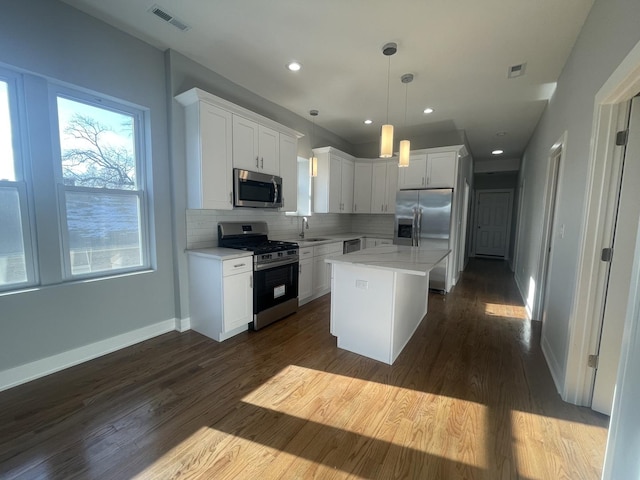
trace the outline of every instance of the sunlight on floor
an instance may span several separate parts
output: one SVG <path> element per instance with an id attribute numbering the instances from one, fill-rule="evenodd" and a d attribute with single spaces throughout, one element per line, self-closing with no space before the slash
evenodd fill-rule
<path id="1" fill-rule="evenodd" d="M 560 466 L 575 463 L 590 467 L 593 473 L 593 478 L 600 478 L 601 471 L 604 458 L 604 449 L 595 449 L 588 452 L 571 442 L 567 438 L 586 438 L 597 439 L 587 444 L 602 445 L 606 444 L 607 428 L 574 421 L 565 420 L 529 412 L 514 410 L 511 415 L 514 460 L 520 475 L 529 478 L 535 478 L 535 473 L 542 470 L 539 464 L 543 464 Z M 581 456 L 576 459 L 576 452 L 581 452 Z M 558 478 L 564 476 L 558 471 Z"/>
<path id="2" fill-rule="evenodd" d="M 484 468 L 486 462 L 485 433 L 480 426 L 485 424 L 487 406 L 483 404 L 361 379 L 291 365 L 273 377 L 261 387 L 244 397 L 242 401 L 267 409 L 274 410 L 299 419 L 303 422 L 314 422 L 339 432 L 348 432 L 362 442 L 369 438 L 404 448 L 408 447 L 423 454 L 441 456 L 444 447 L 449 453 L 443 457 L 478 468 Z"/>
<path id="3" fill-rule="evenodd" d="M 486 315 L 525 320 L 527 319 L 526 311 L 524 306 L 510 305 L 505 304 L 489 303 L 485 303 L 485 313 Z"/>

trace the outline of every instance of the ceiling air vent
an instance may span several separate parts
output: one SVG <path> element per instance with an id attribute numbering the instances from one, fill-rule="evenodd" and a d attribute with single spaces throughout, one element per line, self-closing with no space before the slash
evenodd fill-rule
<path id="1" fill-rule="evenodd" d="M 523 64 L 514 65 L 510 67 L 509 68 L 508 74 L 508 78 L 514 78 L 519 77 L 524 75 L 526 67 L 526 63 L 521 63 Z"/>
<path id="2" fill-rule="evenodd" d="M 155 5 L 148 10 L 148 11 L 161 19 L 166 22 L 169 23 L 182 31 L 188 31 L 191 27 L 187 25 L 187 24 L 176 18 L 162 9 L 157 5 Z"/>

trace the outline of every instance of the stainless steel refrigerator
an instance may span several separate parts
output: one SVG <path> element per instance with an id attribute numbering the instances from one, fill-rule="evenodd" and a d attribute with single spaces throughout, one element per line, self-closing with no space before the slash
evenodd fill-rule
<path id="1" fill-rule="evenodd" d="M 394 244 L 419 247 L 423 249 L 450 249 L 450 235 L 453 189 L 423 189 L 421 190 L 402 190 L 397 193 L 394 239 Z M 448 256 L 430 272 L 430 289 L 447 292 L 447 274 Z"/>

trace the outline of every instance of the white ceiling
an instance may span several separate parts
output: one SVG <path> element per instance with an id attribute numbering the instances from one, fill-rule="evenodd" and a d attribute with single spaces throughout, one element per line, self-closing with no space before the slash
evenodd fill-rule
<path id="1" fill-rule="evenodd" d="M 454 130 L 465 130 L 471 151 L 476 159 L 488 158 L 495 147 L 505 150 L 504 157 L 520 157 L 542 113 L 594 0 L 216 0 L 63 0 L 67 3 L 163 49 L 172 48 L 241 86 L 310 120 L 309 109 L 319 109 L 316 125 L 328 129 L 354 145 L 377 141 L 380 125 L 385 122 L 388 60 L 382 53 L 384 43 L 397 42 L 399 51 L 390 58 L 390 122 L 396 126 L 396 135 L 425 135 Z M 155 4 L 192 28 L 184 33 L 147 11 Z M 506 78 L 510 66 L 526 62 L 526 75 L 513 79 Z M 293 74 L 284 67 L 291 60 L 302 62 L 303 70 Z M 414 81 L 406 87 L 399 79 L 403 73 L 414 73 Z M 405 92 L 408 96 L 407 128 L 404 119 Z M 428 105 L 437 111 L 427 116 L 421 112 Z M 365 117 L 375 120 L 372 126 L 363 125 Z"/>

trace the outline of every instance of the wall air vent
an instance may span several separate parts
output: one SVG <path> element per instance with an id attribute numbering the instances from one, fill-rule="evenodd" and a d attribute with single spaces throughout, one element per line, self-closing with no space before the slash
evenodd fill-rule
<path id="1" fill-rule="evenodd" d="M 510 67 L 509 66 L 508 74 L 508 78 L 514 78 L 519 77 L 524 75 L 526 67 L 526 63 L 521 63 L 523 64 L 514 65 Z"/>
<path id="2" fill-rule="evenodd" d="M 157 5 L 153 5 L 148 11 L 161 19 L 166 22 L 169 23 L 182 31 L 188 31 L 191 27 L 186 24 L 172 15 L 168 13 Z"/>

